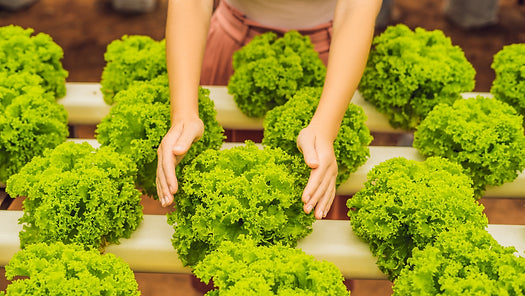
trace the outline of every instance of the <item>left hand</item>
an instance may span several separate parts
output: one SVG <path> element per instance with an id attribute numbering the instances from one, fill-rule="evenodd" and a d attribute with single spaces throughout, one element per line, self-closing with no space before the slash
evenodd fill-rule
<path id="1" fill-rule="evenodd" d="M 297 145 L 299 149 L 303 154 L 306 164 L 312 169 L 310 175 L 308 182 L 302 194 L 302 200 L 304 204 L 303 208 L 306 213 L 310 213 L 315 207 L 314 216 L 318 219 L 325 218 L 335 198 L 336 184 L 336 179 L 338 172 L 338 168 L 333 147 L 333 141 L 324 136 L 322 131 L 316 131 L 313 127 L 309 126 L 299 132 L 297 140 Z"/>

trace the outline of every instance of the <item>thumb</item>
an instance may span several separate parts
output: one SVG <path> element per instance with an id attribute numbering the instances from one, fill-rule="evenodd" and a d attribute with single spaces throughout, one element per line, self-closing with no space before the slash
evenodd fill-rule
<path id="1" fill-rule="evenodd" d="M 303 154 L 305 162 L 309 167 L 313 169 L 319 167 L 319 160 L 315 146 L 315 136 L 306 132 L 304 130 L 299 133 L 297 140 L 297 147 Z"/>
<path id="2" fill-rule="evenodd" d="M 193 143 L 199 139 L 200 137 L 197 131 L 195 131 L 189 128 L 186 128 L 179 137 L 173 147 L 173 153 L 176 155 L 183 155 L 187 153 Z"/>

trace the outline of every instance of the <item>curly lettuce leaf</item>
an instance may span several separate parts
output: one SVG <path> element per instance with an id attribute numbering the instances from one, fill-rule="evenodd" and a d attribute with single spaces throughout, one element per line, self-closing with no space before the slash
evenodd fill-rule
<path id="1" fill-rule="evenodd" d="M 110 105 L 114 104 L 116 99 L 114 98 L 117 93 L 128 88 L 134 81 L 148 81 L 167 73 L 166 61 L 165 40 L 157 41 L 148 36 L 136 35 L 125 35 L 120 39 L 112 41 L 107 47 L 104 57 L 106 64 L 103 70 L 101 80 L 101 90 L 103 94 L 104 101 Z"/>
<path id="2" fill-rule="evenodd" d="M 100 255 L 96 250 L 85 251 L 82 246 L 71 244 L 64 244 L 60 242 L 50 244 L 40 243 L 29 246 L 25 249 L 16 253 L 5 267 L 7 279 L 14 281 L 8 285 L 6 292 L 8 296 L 45 295 L 117 295 L 123 296 L 140 294 L 133 272 L 123 260 L 111 254 Z"/>
<path id="3" fill-rule="evenodd" d="M 166 76 L 161 76 L 150 81 L 133 83 L 129 88 L 118 93 L 115 97 L 116 102 L 112 107 L 109 113 L 97 126 L 96 137 L 102 147 L 108 146 L 127 157 L 141 169 L 137 172 L 136 185 L 142 189 L 144 193 L 157 199 L 156 182 L 155 184 L 157 161 L 157 150 L 163 137 L 168 131 L 171 125 L 168 81 Z M 186 155 L 176 168 L 176 174 L 180 179 L 184 167 L 194 158 L 203 151 L 207 149 L 220 149 L 225 137 L 223 128 L 216 119 L 216 110 L 213 102 L 209 97 L 209 89 L 199 88 L 198 99 L 199 115 L 204 124 L 204 132 L 199 141 L 193 143 Z"/>
<path id="4" fill-rule="evenodd" d="M 0 119 L 0 182 L 4 183 L 13 175 L 19 172 L 33 157 L 41 155 L 47 149 L 52 149 L 66 140 L 69 134 L 67 123 L 67 113 L 64 107 L 56 102 L 52 94 L 43 90 L 38 84 L 31 84 L 42 80 L 36 76 L 27 73 L 11 74 L 0 73 L 0 111 L 2 115 Z"/>
<path id="5" fill-rule="evenodd" d="M 211 291 L 206 295 L 324 295 L 351 295 L 343 283 L 344 279 L 341 273 L 333 263 L 326 261 L 320 261 L 298 249 L 280 245 L 258 246 L 254 240 L 241 239 L 237 242 L 226 241 L 217 248 L 195 267 L 194 274 L 206 283 L 213 279 L 214 285 L 219 289 Z"/>
<path id="6" fill-rule="evenodd" d="M 500 51 L 495 54 L 491 67 L 495 72 L 495 77 L 490 90 L 494 97 L 514 107 L 518 113 L 525 117 L 525 44 L 522 43 L 518 44 L 505 45 Z"/>
<path id="7" fill-rule="evenodd" d="M 133 178 L 137 170 L 136 166 L 124 156 L 115 152 L 109 147 L 95 149 L 87 143 L 78 144 L 71 142 L 66 142 L 51 150 L 46 150 L 43 156 L 37 156 L 18 173 L 8 180 L 6 190 L 11 196 L 25 196 L 23 215 L 18 222 L 25 225 L 19 235 L 22 248 L 38 242 L 52 243 L 59 241 L 67 244 L 76 243 L 85 247 L 102 250 L 108 244 L 118 244 L 120 238 L 128 238 L 142 220 L 143 215 L 140 203 L 140 192 L 135 189 Z"/>
<path id="8" fill-rule="evenodd" d="M 347 201 L 348 213 L 354 234 L 368 244 L 372 253 L 377 259 L 377 265 L 391 280 L 396 278 L 410 257 L 414 247 L 422 248 L 432 243 L 439 234 L 462 225 L 469 224 L 482 230 L 489 223 L 483 212 L 484 207 L 475 200 L 470 178 L 463 173 L 463 169 L 458 165 L 443 158 L 435 157 L 428 158 L 423 162 L 419 162 L 400 157 L 396 157 L 385 161 L 374 167 L 368 174 L 368 179 L 363 188 Z"/>
<path id="9" fill-rule="evenodd" d="M 394 296 L 428 295 L 447 295 L 451 296 L 470 295 L 525 295 L 525 258 L 516 256 L 514 247 L 503 247 L 485 230 L 477 228 L 459 226 L 439 235 L 433 245 L 414 249 L 412 258 L 408 259 L 408 264 L 401 273 L 393 286 Z"/>
<path id="10" fill-rule="evenodd" d="M 311 225 L 315 219 L 312 214 L 305 214 L 302 208 L 301 194 L 307 180 L 308 169 L 301 159 L 290 156 L 280 149 L 266 148 L 262 150 L 252 143 L 248 141 L 245 146 L 240 146 L 225 150 L 206 150 L 195 158 L 184 170 L 179 191 L 176 196 L 176 210 L 168 214 L 168 223 L 173 225 L 174 231 L 172 243 L 184 265 L 194 266 L 224 241 L 233 241 L 241 235 L 250 237 L 260 245 L 269 245 L 279 243 L 290 246 L 295 246 L 298 240 L 304 237 L 312 231 Z"/>
<path id="11" fill-rule="evenodd" d="M 386 116 L 393 127 L 409 130 L 413 130 L 435 105 L 440 103 L 451 104 L 461 97 L 462 92 L 473 91 L 475 84 L 475 70 L 465 56 L 461 48 L 452 44 L 450 38 L 446 36 L 439 30 L 428 31 L 422 28 L 412 30 L 402 23 L 388 28 L 382 33 L 374 38 L 371 51 L 358 88 L 364 99 L 373 105 Z"/>
<path id="12" fill-rule="evenodd" d="M 62 49 L 59 45 L 55 43 L 50 35 L 43 33 L 39 33 L 33 36 L 34 30 L 30 28 L 25 29 L 19 26 L 11 25 L 0 27 L 0 72 L 4 72 L 10 74 L 22 73 L 23 72 L 37 75 L 43 79 L 38 84 L 47 92 L 51 92 L 56 99 L 64 96 L 66 92 L 65 84 L 68 73 L 63 67 L 61 61 L 64 54 Z"/>
<path id="13" fill-rule="evenodd" d="M 234 100 L 241 112 L 251 117 L 264 117 L 267 111 L 286 102 L 294 95 L 296 91 L 304 87 L 311 86 L 323 86 L 326 68 L 310 41 L 309 37 L 292 30 L 286 33 L 280 38 L 273 32 L 265 33 L 257 36 L 233 55 L 233 64 L 234 72 L 228 83 L 228 92 L 233 95 Z"/>
<path id="14" fill-rule="evenodd" d="M 511 106 L 499 100 L 478 96 L 473 98 L 456 101 L 452 106 L 444 105 L 437 105 L 421 123 L 414 135 L 414 141 L 413 146 L 418 149 L 421 154 L 427 156 L 438 156 L 446 158 L 461 165 L 467 174 L 472 178 L 476 197 L 481 198 L 487 186 L 498 186 L 512 181 L 517 177 L 519 172 L 525 170 L 525 137 L 522 123 L 523 119 Z"/>

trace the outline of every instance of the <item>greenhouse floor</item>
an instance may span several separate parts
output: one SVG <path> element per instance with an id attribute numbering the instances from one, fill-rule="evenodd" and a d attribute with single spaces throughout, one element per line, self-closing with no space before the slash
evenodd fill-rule
<path id="1" fill-rule="evenodd" d="M 156 10 L 146 14 L 124 14 L 113 11 L 107 0 L 41 0 L 29 8 L 16 12 L 0 11 L 0 26 L 12 24 L 32 28 L 37 32 L 48 33 L 65 51 L 63 62 L 64 68 L 69 71 L 68 82 L 99 82 L 105 64 L 104 53 L 108 44 L 124 35 L 148 35 L 157 40 L 164 38 L 167 0 L 158 0 Z M 495 75 L 490 67 L 494 54 L 507 44 L 525 43 L 525 5 L 519 6 L 516 0 L 500 0 L 497 24 L 483 28 L 466 30 L 452 23 L 443 15 L 442 8 L 446 0 L 394 0 L 391 24 L 403 23 L 412 28 L 421 27 L 429 30 L 440 29 L 451 38 L 453 43 L 460 46 L 477 71 L 475 92 L 488 92 Z M 180 274 L 135 273 L 142 295 L 204 295 L 202 289 L 195 289 L 195 281 L 191 275 Z M 482 199 L 490 224 L 525 224 L 525 201 L 512 199 Z M 392 295 L 391 282 L 385 280 L 352 280 L 352 296 L 375 296 Z M 145 214 L 165 214 L 167 210 L 160 207 L 157 201 L 144 197 Z M 73 136 L 84 138 L 93 137 L 93 126 L 75 126 Z M 377 137 L 372 145 L 390 145 L 398 143 L 396 137 L 385 135 Z M 334 206 L 330 218 L 344 219 L 345 209 L 340 201 L 339 206 Z M 4 275 L 4 269 L 0 267 L 0 291 L 5 290 L 8 283 Z M 21 209 L 21 200 L 17 199 L 11 204 L 10 209 Z M 230 140 L 235 140 L 235 133 L 230 133 Z M 382 33 L 382 29 L 377 29 L 376 34 Z M 5 196 L 0 191 L 0 200 Z"/>

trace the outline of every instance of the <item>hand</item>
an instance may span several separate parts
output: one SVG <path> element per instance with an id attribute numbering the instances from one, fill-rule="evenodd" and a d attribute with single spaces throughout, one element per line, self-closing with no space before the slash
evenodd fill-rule
<path id="1" fill-rule="evenodd" d="M 297 140 L 297 145 L 300 151 L 303 153 L 306 164 L 312 169 L 310 175 L 308 182 L 302 194 L 302 200 L 304 204 L 303 208 L 306 213 L 310 213 L 315 208 L 314 214 L 317 219 L 325 218 L 335 198 L 336 183 L 336 179 L 338 171 L 335 155 L 333 148 L 333 141 L 323 136 L 323 131 L 315 131 L 312 127 L 308 126 L 299 133 Z"/>
<path id="2" fill-rule="evenodd" d="M 173 202 L 173 195 L 178 191 L 178 183 L 176 177 L 175 168 L 180 162 L 190 148 L 191 144 L 199 140 L 203 133 L 204 129 L 204 125 L 201 119 L 197 117 L 187 120 L 175 122 L 162 140 L 157 152 L 158 156 L 158 161 L 156 181 L 157 193 L 162 206 L 165 207 L 169 205 Z"/>

